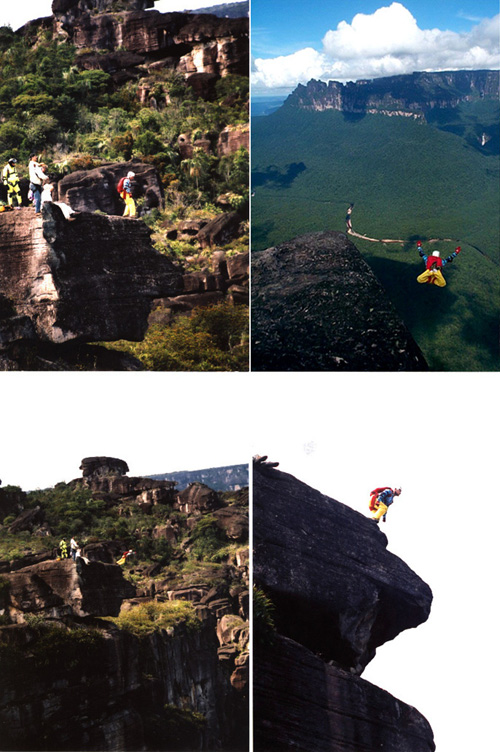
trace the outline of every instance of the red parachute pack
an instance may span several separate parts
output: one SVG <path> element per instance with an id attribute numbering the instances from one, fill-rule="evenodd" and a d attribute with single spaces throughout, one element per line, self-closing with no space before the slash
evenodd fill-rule
<path id="1" fill-rule="evenodd" d="M 377 499 L 379 494 L 385 490 L 393 490 L 388 487 L 379 487 L 370 492 L 370 496 L 369 507 L 370 511 L 374 511 L 378 506 Z"/>
<path id="2" fill-rule="evenodd" d="M 124 177 L 122 177 L 118 183 L 117 186 L 117 191 L 121 196 L 124 190 L 124 182 L 126 178 Z"/>

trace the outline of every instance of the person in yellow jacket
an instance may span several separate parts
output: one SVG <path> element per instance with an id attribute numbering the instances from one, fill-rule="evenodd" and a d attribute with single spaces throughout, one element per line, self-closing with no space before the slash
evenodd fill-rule
<path id="1" fill-rule="evenodd" d="M 60 542 L 59 546 L 60 556 L 61 559 L 65 559 L 68 558 L 68 551 L 67 544 L 64 538 Z"/>
<path id="2" fill-rule="evenodd" d="M 17 162 L 16 158 L 11 158 L 2 170 L 2 182 L 7 188 L 7 197 L 8 205 L 17 209 L 21 208 L 22 199 L 19 184 L 19 179 L 16 166 Z"/>

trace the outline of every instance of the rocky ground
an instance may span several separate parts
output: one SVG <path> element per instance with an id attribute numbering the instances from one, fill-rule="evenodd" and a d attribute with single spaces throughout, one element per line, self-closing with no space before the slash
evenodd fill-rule
<path id="1" fill-rule="evenodd" d="M 352 242 L 343 233 L 331 231 L 308 234 L 253 255 L 252 264 L 252 370 L 337 371 L 399 371 L 428 370 L 424 357 L 372 271 Z"/>

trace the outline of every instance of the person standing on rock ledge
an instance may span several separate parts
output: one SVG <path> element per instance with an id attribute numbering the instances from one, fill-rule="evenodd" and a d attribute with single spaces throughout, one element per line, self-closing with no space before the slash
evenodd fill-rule
<path id="1" fill-rule="evenodd" d="M 123 216 L 126 217 L 135 218 L 136 214 L 136 205 L 132 193 L 132 182 L 135 175 L 134 171 L 129 171 L 124 181 L 123 186 L 122 198 L 124 199 L 126 205 L 125 210 Z"/>
<path id="2" fill-rule="evenodd" d="M 351 217 L 354 204 L 352 202 L 348 207 L 345 220 L 346 224 L 346 232 L 348 233 L 352 231 L 352 221 Z"/>
<path id="3" fill-rule="evenodd" d="M 402 488 L 391 489 L 390 487 L 380 487 L 371 492 L 369 508 L 373 513 L 373 520 L 378 524 L 379 524 L 381 517 L 385 523 L 388 508 L 393 502 L 395 496 L 400 496 Z"/>
<path id="4" fill-rule="evenodd" d="M 7 196 L 8 206 L 20 210 L 22 201 L 19 183 L 19 179 L 15 165 L 17 164 L 17 160 L 15 158 L 11 158 L 5 166 L 2 172 L 2 182 L 7 188 Z"/>
<path id="5" fill-rule="evenodd" d="M 41 208 L 41 198 L 42 186 L 48 176 L 43 171 L 35 153 L 30 153 L 29 170 L 30 189 L 33 194 L 35 206 L 35 213 L 39 215 Z"/>

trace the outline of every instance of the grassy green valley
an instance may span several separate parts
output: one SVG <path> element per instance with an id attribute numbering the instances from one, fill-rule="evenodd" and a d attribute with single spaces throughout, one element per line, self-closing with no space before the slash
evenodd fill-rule
<path id="1" fill-rule="evenodd" d="M 377 115 L 351 116 L 337 111 L 309 112 L 285 105 L 272 115 L 252 119 L 252 247 L 255 252 L 305 233 L 324 230 L 345 231 L 345 215 L 348 204 L 354 202 L 352 221 L 354 231 L 371 238 L 400 239 L 402 244 L 375 243 L 355 237 L 351 238 L 370 264 L 434 370 L 498 370 L 499 229 L 498 208 L 499 162 L 497 144 L 490 138 L 483 153 L 478 134 L 498 121 L 498 103 L 479 101 L 477 110 L 468 102 L 434 125 L 408 118 Z M 424 268 L 416 249 L 417 238 L 423 241 L 425 251 L 439 250 L 444 258 L 460 243 L 462 254 L 443 271 L 448 284 L 444 290 L 416 283 L 416 278 Z M 429 239 L 449 239 L 427 245 Z"/>

